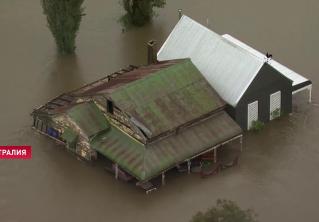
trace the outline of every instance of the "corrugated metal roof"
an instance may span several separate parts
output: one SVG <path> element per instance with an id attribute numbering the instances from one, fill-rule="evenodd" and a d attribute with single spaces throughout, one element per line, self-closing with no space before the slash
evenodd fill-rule
<path id="1" fill-rule="evenodd" d="M 147 180 L 159 174 L 163 171 L 216 145 L 241 134 L 241 128 L 223 111 L 214 115 L 203 121 L 197 123 L 187 128 L 180 130 L 177 134 L 173 134 L 167 137 L 163 138 L 145 146 L 122 132 L 118 129 L 112 126 L 110 130 L 94 139 L 91 144 L 93 148 L 120 165 L 120 167 L 133 175 L 140 180 Z"/>
<path id="2" fill-rule="evenodd" d="M 126 84 L 142 78 L 161 69 L 165 68 L 180 62 L 180 60 L 172 60 L 168 61 L 165 61 L 150 65 L 146 66 L 136 67 L 131 65 L 116 72 L 110 74 L 102 78 L 71 91 L 63 94 L 54 98 L 44 105 L 33 111 L 33 114 L 47 114 L 52 115 L 65 112 L 68 109 L 76 104 L 78 98 L 88 96 L 112 92 L 113 90 Z"/>
<path id="3" fill-rule="evenodd" d="M 109 93 L 120 87 L 132 82 L 143 78 L 153 73 L 171 66 L 180 62 L 180 60 L 171 60 L 169 61 L 163 61 L 158 63 L 145 66 L 136 67 L 136 68 L 131 70 L 127 72 L 123 72 L 117 75 L 110 79 L 110 81 L 99 84 L 97 84 L 94 86 L 90 87 L 90 89 L 84 91 L 82 90 L 81 94 L 78 93 L 75 89 L 74 94 L 78 95 L 92 95 L 105 93 Z M 97 82 L 100 80 L 96 81 Z"/>
<path id="4" fill-rule="evenodd" d="M 123 87 L 118 88 L 108 95 L 119 108 L 124 111 L 144 125 L 151 133 L 150 137 L 154 137 L 162 133 L 175 128 L 179 126 L 202 116 L 226 105 L 210 85 L 206 81 L 198 70 L 188 58 L 177 64 L 164 69 L 161 69 L 153 74 L 149 75 L 138 81 L 127 84 Z"/>
<path id="5" fill-rule="evenodd" d="M 309 81 L 309 80 L 297 73 L 283 65 L 276 61 L 272 59 L 270 59 L 269 61 L 268 59 L 268 64 L 281 73 L 289 79 L 293 81 L 293 86 Z M 267 60 L 266 56 L 262 53 L 256 50 L 244 43 L 232 36 L 228 34 L 224 34 L 223 37 L 232 43 L 246 50 L 256 57 L 258 59 L 261 61 L 265 61 Z"/>
<path id="6" fill-rule="evenodd" d="M 158 53 L 158 61 L 181 58 L 190 58 L 208 81 L 224 100 L 231 105 L 235 106 L 252 81 L 263 65 L 263 62 L 254 58 L 255 57 L 238 46 L 231 44 L 225 39 L 197 22 L 186 16 L 183 16 L 175 27 Z"/>
<path id="7" fill-rule="evenodd" d="M 141 143 L 137 141 L 117 128 L 113 126 L 111 126 L 110 130 L 105 133 L 98 136 L 93 139 L 91 143 L 91 147 L 107 157 L 109 159 L 119 164 L 120 167 L 136 177 L 142 180 L 145 178 L 144 167 L 144 155 L 146 147 Z"/>
<path id="8" fill-rule="evenodd" d="M 89 138 L 101 132 L 102 131 L 107 130 L 110 126 L 107 120 L 103 114 L 100 110 L 95 104 L 94 102 L 84 102 L 86 103 L 81 103 L 74 106 L 71 109 L 67 110 L 67 114 L 78 127 L 82 130 L 85 135 Z"/>

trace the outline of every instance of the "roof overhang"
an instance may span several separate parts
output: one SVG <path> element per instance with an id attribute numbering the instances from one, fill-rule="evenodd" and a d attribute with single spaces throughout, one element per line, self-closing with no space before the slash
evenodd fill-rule
<path id="1" fill-rule="evenodd" d="M 214 114 L 206 119 L 198 122 L 174 134 L 145 145 L 140 143 L 114 126 L 111 126 L 111 130 L 94 139 L 91 144 L 92 148 L 118 164 L 124 170 L 139 180 L 144 181 L 151 179 L 183 162 L 194 158 L 199 155 L 217 148 L 221 145 L 233 140 L 241 137 L 242 131 L 240 127 L 228 116 L 226 112 L 222 111 Z"/>
<path id="2" fill-rule="evenodd" d="M 276 61 L 276 60 L 271 59 L 267 59 L 265 55 L 262 53 L 253 48 L 232 36 L 228 34 L 225 34 L 222 36 L 230 42 L 246 50 L 260 60 L 266 62 L 272 67 L 280 73 L 292 81 L 293 90 L 293 94 L 309 88 L 312 84 L 312 82 L 308 79 L 294 71 Z"/>

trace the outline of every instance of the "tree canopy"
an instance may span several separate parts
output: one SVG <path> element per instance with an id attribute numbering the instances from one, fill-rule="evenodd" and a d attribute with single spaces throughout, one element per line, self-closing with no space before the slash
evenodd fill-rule
<path id="1" fill-rule="evenodd" d="M 235 202 L 227 200 L 217 200 L 217 204 L 204 213 L 202 212 L 197 213 L 192 219 L 191 222 L 257 222 L 256 215 L 253 211 L 249 209 L 247 210 L 243 210 L 237 206 Z"/>
<path id="2" fill-rule="evenodd" d="M 76 36 L 79 29 L 80 24 L 84 9 L 82 6 L 84 0 L 41 0 L 42 5 L 44 13 L 46 16 L 48 25 L 54 37 L 59 53 L 64 54 L 70 54 L 74 53 L 76 47 L 75 44 Z"/>
<path id="3" fill-rule="evenodd" d="M 166 0 L 122 0 L 122 4 L 124 9 L 126 12 L 126 14 L 122 16 L 120 20 L 123 24 L 125 27 L 134 26 L 142 26 L 151 21 L 152 17 L 155 15 L 154 10 L 154 8 L 162 8 L 166 5 Z"/>

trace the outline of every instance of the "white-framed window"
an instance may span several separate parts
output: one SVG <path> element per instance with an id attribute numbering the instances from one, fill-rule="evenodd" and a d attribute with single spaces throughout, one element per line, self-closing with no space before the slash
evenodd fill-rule
<path id="1" fill-rule="evenodd" d="M 270 120 L 272 120 L 276 118 L 280 117 L 281 113 L 281 91 L 278 91 L 270 95 Z"/>
<path id="2" fill-rule="evenodd" d="M 248 120 L 248 125 L 247 125 L 248 130 L 251 129 L 253 122 L 258 120 L 258 100 L 257 100 L 253 102 L 248 104 L 248 114 L 247 112 L 248 118 L 247 116 Z"/>

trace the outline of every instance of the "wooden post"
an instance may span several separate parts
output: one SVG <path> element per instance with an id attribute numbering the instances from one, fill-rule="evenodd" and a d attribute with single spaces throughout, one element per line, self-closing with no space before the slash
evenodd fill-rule
<path id="1" fill-rule="evenodd" d="M 218 150 L 217 146 L 214 150 L 214 162 L 217 163 L 217 148 Z"/>
<path id="2" fill-rule="evenodd" d="M 188 174 L 190 174 L 191 170 L 191 161 L 189 159 L 187 162 L 188 170 Z"/>
<path id="3" fill-rule="evenodd" d="M 241 135 L 240 140 L 240 150 L 242 153 L 243 149 L 243 137 Z"/>
<path id="4" fill-rule="evenodd" d="M 36 121 L 36 119 L 33 115 L 33 127 L 35 127 Z"/>
<path id="5" fill-rule="evenodd" d="M 312 86 L 310 86 L 309 91 L 309 103 L 313 102 L 312 101 Z"/>
<path id="6" fill-rule="evenodd" d="M 118 164 L 115 164 L 115 179 L 118 180 L 119 169 L 118 168 Z"/>
<path id="7" fill-rule="evenodd" d="M 165 172 L 162 172 L 162 186 L 164 186 L 166 184 L 165 179 Z"/>
<path id="8" fill-rule="evenodd" d="M 37 118 L 36 117 L 35 128 L 38 129 L 38 124 L 39 122 Z"/>

